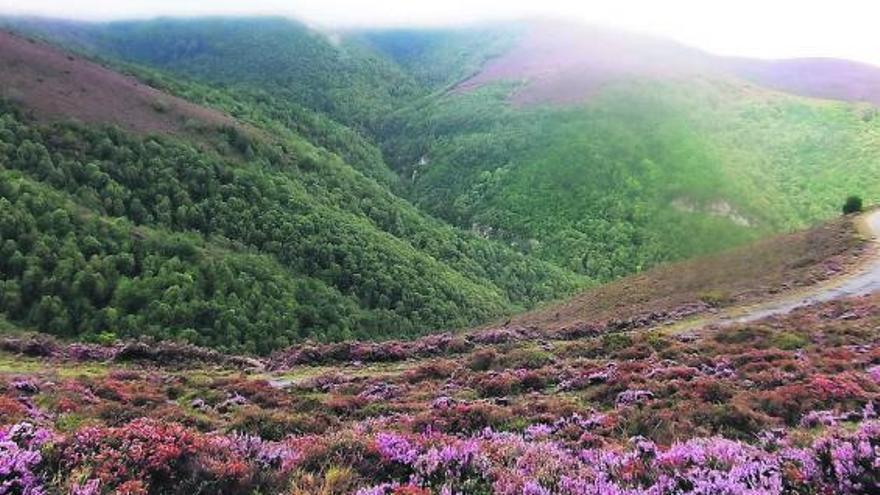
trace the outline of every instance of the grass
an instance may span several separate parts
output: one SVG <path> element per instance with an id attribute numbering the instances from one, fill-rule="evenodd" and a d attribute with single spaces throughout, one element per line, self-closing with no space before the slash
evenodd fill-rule
<path id="1" fill-rule="evenodd" d="M 664 265 L 587 291 L 565 302 L 513 317 L 509 325 L 535 326 L 546 328 L 556 328 L 586 321 L 600 321 L 618 318 L 628 318 L 643 314 L 674 311 L 688 305 L 704 304 L 714 308 L 751 304 L 770 296 L 813 285 L 857 266 L 867 245 L 864 234 L 850 218 L 840 218 L 811 229 L 775 237 L 701 258 Z"/>
<path id="2" fill-rule="evenodd" d="M 97 363 L 54 362 L 48 367 L 46 359 L 20 356 L 0 352 L 0 375 L 13 375 L 35 373 L 49 370 L 58 376 L 65 378 L 73 378 L 82 376 L 93 377 L 101 377 L 106 375 L 110 369 L 108 365 Z M 116 364 L 113 368 L 121 368 L 125 366 Z"/>

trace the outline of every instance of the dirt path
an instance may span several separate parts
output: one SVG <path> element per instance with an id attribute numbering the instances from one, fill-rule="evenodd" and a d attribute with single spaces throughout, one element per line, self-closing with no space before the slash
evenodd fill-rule
<path id="1" fill-rule="evenodd" d="M 682 322 L 672 325 L 675 333 L 689 331 L 711 326 L 722 326 L 759 320 L 770 316 L 786 314 L 798 308 L 845 297 L 864 295 L 880 290 L 880 255 L 875 248 L 870 258 L 854 273 L 850 273 L 817 286 L 773 300 L 766 301 L 748 306 L 728 308 L 715 315 Z M 874 243 L 880 245 L 880 210 L 874 210 L 855 219 L 859 230 Z"/>

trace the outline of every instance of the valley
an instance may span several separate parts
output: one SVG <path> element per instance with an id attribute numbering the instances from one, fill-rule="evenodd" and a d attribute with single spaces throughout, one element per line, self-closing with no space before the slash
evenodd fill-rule
<path id="1" fill-rule="evenodd" d="M 787 265 L 785 287 L 766 286 L 734 272 L 693 286 L 704 297 L 685 306 L 663 299 L 650 300 L 650 314 L 616 304 L 616 319 L 572 322 L 556 329 L 517 321 L 462 334 L 443 334 L 406 342 L 299 345 L 264 360 L 231 356 L 177 344 L 66 344 L 41 337 L 8 337 L 0 341 L 0 380 L 5 380 L 4 421 L 38 420 L 52 429 L 14 433 L 34 449 L 53 441 L 52 454 L 70 467 L 57 474 L 73 487 L 170 493 L 208 489 L 237 494 L 266 490 L 290 493 L 429 493 L 449 489 L 472 493 L 527 493 L 536 482 L 564 493 L 593 493 L 595 483 L 621 494 L 660 488 L 672 479 L 695 483 L 746 488 L 798 490 L 817 486 L 846 493 L 868 493 L 850 483 L 875 483 L 873 404 L 880 392 L 876 327 L 880 309 L 877 295 L 846 297 L 744 322 L 713 323 L 720 315 L 745 311 L 749 306 L 707 298 L 733 285 L 772 301 L 846 282 L 876 260 L 876 249 L 850 219 L 806 235 L 809 244 L 828 242 L 827 258 Z M 848 471 L 839 470 L 828 459 L 850 450 Z M 668 273 L 658 268 L 639 276 L 661 284 Z M 750 260 L 757 251 L 745 249 L 725 256 Z M 89 472 L 93 478 L 67 478 L 66 472 Z M 138 454 L 146 445 L 161 447 L 152 454 Z M 760 480 L 737 472 L 764 472 Z M 779 246 L 797 250 L 792 238 Z M 681 451 L 694 452 L 694 458 L 678 458 Z M 118 475 L 121 465 L 133 467 Z"/>
<path id="2" fill-rule="evenodd" d="M 880 488 L 880 293 L 880 124 L 877 111 L 880 68 L 846 60 L 815 58 L 768 60 L 720 56 L 658 37 L 558 20 L 506 21 L 452 27 L 330 28 L 282 17 L 229 16 L 90 22 L 31 17 L 0 17 L 0 495 L 76 495 L 400 495 L 871 494 Z"/>

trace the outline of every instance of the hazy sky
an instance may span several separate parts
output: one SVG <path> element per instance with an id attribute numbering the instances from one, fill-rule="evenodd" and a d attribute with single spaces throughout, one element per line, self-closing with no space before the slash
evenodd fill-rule
<path id="1" fill-rule="evenodd" d="M 283 14 L 326 26 L 365 26 L 439 25 L 495 19 L 523 18 L 531 16 L 560 17 L 613 26 L 665 36 L 715 53 L 761 57 L 830 56 L 847 58 L 880 64 L 880 3 L 875 0 L 835 0 L 831 1 L 797 0 L 627 0 L 593 1 L 535 0 L 531 1 L 499 0 L 165 0 L 0 0 L 0 12 L 84 19 L 117 19 L 121 18 L 213 14 Z"/>

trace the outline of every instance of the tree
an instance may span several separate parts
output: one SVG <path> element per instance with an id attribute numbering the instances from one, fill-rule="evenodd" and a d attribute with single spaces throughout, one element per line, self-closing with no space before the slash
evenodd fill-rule
<path id="1" fill-rule="evenodd" d="M 862 198 L 858 196 L 852 195 L 847 198 L 842 208 L 843 214 L 849 214 L 863 211 L 863 203 Z"/>

